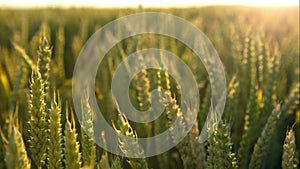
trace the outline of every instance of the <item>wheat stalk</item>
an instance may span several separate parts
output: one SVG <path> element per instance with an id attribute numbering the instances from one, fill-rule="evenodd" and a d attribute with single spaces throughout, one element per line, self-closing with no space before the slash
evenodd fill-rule
<path id="1" fill-rule="evenodd" d="M 255 141 L 258 136 L 257 131 L 259 126 L 257 121 L 259 116 L 260 111 L 258 105 L 258 97 L 259 93 L 257 83 L 257 81 L 254 76 L 251 83 L 250 90 L 250 95 L 249 99 L 247 103 L 246 111 L 244 117 L 244 132 L 242 136 L 242 140 L 240 142 L 240 147 L 238 151 L 239 162 L 239 166 L 243 168 L 245 168 L 248 164 L 251 157 L 250 151 Z"/>

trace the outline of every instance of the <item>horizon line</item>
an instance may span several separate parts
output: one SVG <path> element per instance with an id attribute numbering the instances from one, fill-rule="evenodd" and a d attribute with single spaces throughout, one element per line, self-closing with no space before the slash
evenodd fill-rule
<path id="1" fill-rule="evenodd" d="M 119 5 L 113 6 L 103 6 L 95 5 L 97 6 L 89 5 L 73 5 L 75 4 L 69 5 L 59 5 L 61 4 L 53 5 L 47 5 L 29 6 L 25 6 L 5 5 L 1 5 L 0 9 L 18 9 L 22 10 L 31 9 L 85 9 L 89 8 L 94 9 L 135 9 L 141 7 L 144 9 L 158 9 L 179 8 L 193 8 L 221 6 L 228 7 L 243 7 L 264 8 L 284 8 L 299 7 L 299 4 L 274 5 L 261 5 L 241 4 L 231 4 L 221 3 L 219 4 L 210 4 L 180 5 L 164 5 L 160 6 L 148 5 L 145 6 L 141 4 L 135 5 L 136 6 L 130 5 L 126 6 L 124 5 L 117 6 Z"/>

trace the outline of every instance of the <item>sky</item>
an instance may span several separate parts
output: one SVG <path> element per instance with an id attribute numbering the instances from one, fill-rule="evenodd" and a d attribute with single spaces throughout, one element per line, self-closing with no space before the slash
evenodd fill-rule
<path id="1" fill-rule="evenodd" d="M 233 5 L 256 6 L 270 6 L 274 7 L 285 6 L 299 6 L 299 0 L 0 0 L 0 8 L 24 8 L 47 7 L 61 7 L 65 8 L 72 7 L 98 7 L 102 8 L 117 7 L 137 7 L 140 3 L 144 7 L 191 7 L 196 6 L 219 5 Z"/>

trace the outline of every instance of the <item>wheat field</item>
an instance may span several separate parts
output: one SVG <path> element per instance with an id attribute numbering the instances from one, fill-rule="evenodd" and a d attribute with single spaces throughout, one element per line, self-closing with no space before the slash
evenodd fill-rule
<path id="1" fill-rule="evenodd" d="M 300 108 L 299 25 L 299 8 L 206 7 L 200 8 L 142 9 L 53 9 L 17 10 L 0 9 L 0 169 L 36 169 L 76 168 L 127 169 L 169 169 L 230 169 L 234 168 L 245 169 L 277 169 L 281 168 L 286 169 L 298 168 L 300 143 Z M 74 66 L 82 48 L 90 36 L 107 23 L 122 16 L 145 11 L 153 11 L 170 13 L 183 18 L 197 26 L 210 40 L 216 49 L 225 68 L 227 86 L 226 103 L 223 115 L 209 139 L 202 143 L 197 140 L 210 109 L 211 87 L 206 69 L 193 51 L 180 41 L 164 36 L 146 34 L 129 37 L 111 48 L 99 66 L 95 82 L 95 95 L 103 115 L 118 134 L 136 138 L 154 136 L 168 129 L 178 119 L 180 124 L 178 133 L 171 131 L 170 142 L 180 142 L 173 148 L 161 154 L 145 158 L 130 158 L 126 156 L 140 157 L 145 151 L 137 140 L 129 143 L 120 136 L 118 149 L 124 156 L 114 155 L 96 144 L 93 139 L 106 139 L 104 134 L 95 132 L 93 121 L 94 111 L 88 100 L 82 98 L 81 105 L 84 115 L 84 124 L 89 130 L 83 130 L 75 113 L 72 97 L 72 79 Z M 111 91 L 111 83 L 114 73 L 118 66 L 130 53 L 147 48 L 160 48 L 174 53 L 189 66 L 197 82 L 201 99 L 197 119 L 193 127 L 183 139 L 179 139 L 178 135 L 187 132 L 186 121 L 182 114 L 180 87 L 174 78 L 168 74 L 167 68 L 162 65 L 160 69 L 145 69 L 135 76 L 130 85 L 130 100 L 137 109 L 143 111 L 148 109 L 151 104 L 150 92 L 154 89 L 164 90 L 167 94 L 163 101 L 165 109 L 161 116 L 151 123 L 144 124 L 131 121 L 115 105 Z"/>

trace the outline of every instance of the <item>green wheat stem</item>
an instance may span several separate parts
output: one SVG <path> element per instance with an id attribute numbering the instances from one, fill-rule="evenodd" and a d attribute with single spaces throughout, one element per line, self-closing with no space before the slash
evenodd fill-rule
<path id="1" fill-rule="evenodd" d="M 247 103 L 246 110 L 244 117 L 244 132 L 242 135 L 242 139 L 240 143 L 240 147 L 238 151 L 239 162 L 239 166 L 243 168 L 245 168 L 248 164 L 251 157 L 250 151 L 251 151 L 252 146 L 255 142 L 256 138 L 258 137 L 257 130 L 260 125 L 253 123 L 257 123 L 257 114 L 260 112 L 258 106 L 258 91 L 257 80 L 254 78 L 251 83 L 250 90 L 250 95 L 249 99 Z"/>

